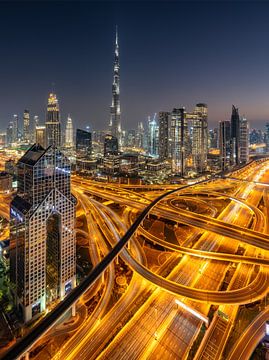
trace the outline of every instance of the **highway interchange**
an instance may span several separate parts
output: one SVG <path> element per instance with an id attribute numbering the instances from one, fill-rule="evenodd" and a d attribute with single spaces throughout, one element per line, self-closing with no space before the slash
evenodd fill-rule
<path id="1" fill-rule="evenodd" d="M 208 317 L 214 304 L 214 312 L 210 319 L 210 323 L 195 353 L 195 359 L 221 359 L 238 314 L 239 306 L 264 299 L 268 291 L 269 277 L 269 243 L 268 214 L 269 190 L 266 184 L 269 180 L 269 161 L 252 163 L 241 170 L 227 175 L 231 178 L 218 178 L 184 187 L 173 186 L 128 186 L 95 182 L 75 175 L 72 180 L 73 192 L 78 200 L 78 213 L 86 218 L 87 230 L 78 229 L 77 233 L 83 235 L 88 242 L 89 255 L 95 269 L 117 246 L 119 255 L 114 254 L 100 274 L 104 273 L 83 290 L 84 295 L 76 298 L 77 308 L 99 292 L 101 296 L 93 311 L 70 332 L 67 340 L 56 349 L 52 359 L 186 359 L 202 329 L 203 322 L 196 314 Z M 238 340 L 231 352 L 230 359 L 240 358 L 236 354 L 245 353 L 248 358 L 264 335 L 263 323 L 269 318 L 267 307 L 256 320 L 257 334 L 251 343 Z M 116 278 L 118 256 L 132 272 L 131 280 L 121 297 L 115 302 L 111 297 Z M 162 196 L 143 216 L 133 229 L 133 234 L 120 249 L 121 240 L 152 200 Z M 57 333 L 53 321 L 38 342 L 55 340 Z M 29 351 L 36 346 L 34 341 L 25 349 Z M 174 300 L 180 300 L 186 308 L 177 305 Z M 0 209 L 4 217 L 5 209 L 3 205 Z M 12 358 L 7 354 L 3 359 Z M 40 359 L 40 354 L 32 358 Z M 186 309 L 195 310 L 194 314 Z"/>

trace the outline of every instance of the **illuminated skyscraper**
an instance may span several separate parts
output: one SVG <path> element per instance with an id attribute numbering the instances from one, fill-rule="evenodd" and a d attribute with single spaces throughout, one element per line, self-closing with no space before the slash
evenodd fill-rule
<path id="1" fill-rule="evenodd" d="M 76 132 L 76 148 L 77 156 L 83 158 L 88 159 L 91 157 L 92 151 L 92 134 L 89 132 L 81 129 L 77 129 Z"/>
<path id="2" fill-rule="evenodd" d="M 65 146 L 69 148 L 72 148 L 74 146 L 73 135 L 73 125 L 72 120 L 70 116 L 68 116 L 67 123 L 66 122 L 65 139 Z"/>
<path id="3" fill-rule="evenodd" d="M 112 95 L 112 104 L 110 108 L 110 120 L 109 127 L 112 135 L 116 137 L 119 141 L 119 145 L 121 145 L 121 120 L 120 97 L 120 72 L 119 53 L 118 34 L 116 29 L 115 51 L 114 64 L 113 74 Z"/>
<path id="4" fill-rule="evenodd" d="M 47 146 L 49 146 L 53 145 L 57 147 L 61 147 L 61 134 L 60 117 L 59 106 L 56 94 L 50 92 L 48 100 L 47 113 L 46 126 Z"/>
<path id="5" fill-rule="evenodd" d="M 228 169 L 230 165 L 231 161 L 230 159 L 231 157 L 231 125 L 230 121 L 221 121 L 219 124 L 219 139 L 220 159 L 220 164 L 222 171 L 224 171 Z"/>
<path id="6" fill-rule="evenodd" d="M 14 124 L 11 120 L 6 130 L 6 146 L 10 147 L 14 141 L 13 142 L 14 138 L 14 127 L 13 129 Z"/>
<path id="7" fill-rule="evenodd" d="M 170 113 L 168 112 L 159 112 L 159 157 L 162 161 L 163 160 L 167 159 L 169 156 L 169 123 Z"/>
<path id="8" fill-rule="evenodd" d="M 39 125 L 35 127 L 35 135 L 36 143 L 40 145 L 45 148 L 46 146 L 46 127 L 43 125 Z"/>
<path id="9" fill-rule="evenodd" d="M 23 119 L 23 140 L 28 143 L 30 142 L 30 115 L 29 110 L 24 110 Z"/>
<path id="10" fill-rule="evenodd" d="M 143 122 L 139 122 L 138 125 L 136 136 L 136 147 L 139 148 L 144 149 L 145 145 L 145 132 Z"/>
<path id="11" fill-rule="evenodd" d="M 159 132 L 159 128 L 156 119 L 156 112 L 152 118 L 149 115 L 148 120 L 148 147 L 147 145 L 149 155 L 153 156 L 157 156 L 158 154 L 158 148 Z"/>
<path id="12" fill-rule="evenodd" d="M 14 114 L 13 117 L 13 129 L 12 142 L 17 142 L 19 138 L 19 133 L 18 120 L 19 122 L 18 117 L 18 115 Z"/>
<path id="13" fill-rule="evenodd" d="M 75 200 L 71 194 L 70 187 L 70 162 L 59 150 L 52 147 L 46 149 L 35 143 L 23 156 L 18 163 L 18 186 L 17 195 L 13 198 L 10 208 L 10 278 L 18 310 L 20 310 L 26 323 L 46 309 L 47 304 L 58 298 L 62 298 L 76 285 L 76 249 L 74 228 L 75 224 Z"/>
<path id="14" fill-rule="evenodd" d="M 190 123 L 190 138 L 191 142 L 192 164 L 193 167 L 197 173 L 203 173 L 206 169 L 207 163 L 208 141 L 208 133 L 207 110 L 207 104 L 200 103 L 196 105 L 194 112 L 186 115 Z"/>
<path id="15" fill-rule="evenodd" d="M 118 139 L 115 137 L 109 134 L 105 136 L 104 145 L 104 155 L 105 157 L 109 155 L 118 155 L 119 153 Z"/>
<path id="16" fill-rule="evenodd" d="M 244 164 L 248 162 L 249 160 L 249 124 L 246 118 L 245 119 L 244 117 L 240 119 L 240 160 L 240 164 Z"/>
<path id="17" fill-rule="evenodd" d="M 173 109 L 171 116 L 171 144 L 172 166 L 172 171 L 176 174 L 183 176 L 185 175 L 186 163 L 186 158 L 188 151 L 187 146 L 188 148 L 188 126 L 186 116 L 185 108 L 180 108 L 178 109 Z"/>
<path id="18" fill-rule="evenodd" d="M 239 109 L 232 105 L 231 126 L 231 165 L 238 165 L 240 161 L 240 122 Z"/>

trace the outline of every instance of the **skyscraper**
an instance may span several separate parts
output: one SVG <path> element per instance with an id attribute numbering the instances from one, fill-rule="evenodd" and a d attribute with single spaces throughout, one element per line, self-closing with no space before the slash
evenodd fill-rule
<path id="1" fill-rule="evenodd" d="M 240 161 L 239 157 L 240 155 L 240 122 L 239 109 L 232 105 L 231 126 L 231 165 L 238 165 Z"/>
<path id="2" fill-rule="evenodd" d="M 242 117 L 240 120 L 240 160 L 240 164 L 246 164 L 249 160 L 249 124 L 246 118 Z"/>
<path id="3" fill-rule="evenodd" d="M 40 145 L 45 148 L 46 146 L 46 127 L 43 125 L 39 125 L 35 127 L 35 135 L 36 143 Z"/>
<path id="4" fill-rule="evenodd" d="M 13 129 L 14 123 L 11 121 L 10 121 L 6 131 L 6 146 L 8 146 L 8 147 L 12 145 L 14 138 L 14 127 Z"/>
<path id="5" fill-rule="evenodd" d="M 112 135 L 108 134 L 105 136 L 104 147 L 104 156 L 113 155 L 118 155 L 119 153 L 118 139 Z"/>
<path id="6" fill-rule="evenodd" d="M 13 198 L 10 208 L 10 278 L 18 310 L 22 313 L 25 322 L 29 321 L 45 310 L 47 304 L 58 298 L 63 298 L 76 284 L 76 250 L 74 225 L 75 227 L 75 200 L 71 194 L 70 187 L 70 162 L 59 150 L 52 147 L 46 149 L 35 143 L 23 156 L 18 163 L 18 186 L 17 195 Z"/>
<path id="7" fill-rule="evenodd" d="M 169 121 L 170 113 L 168 112 L 159 112 L 159 157 L 162 161 L 163 160 L 167 159 L 169 156 Z"/>
<path id="8" fill-rule="evenodd" d="M 23 119 L 23 140 L 28 143 L 30 142 L 30 115 L 29 110 L 24 110 Z"/>
<path id="9" fill-rule="evenodd" d="M 57 147 L 61 147 L 61 134 L 60 117 L 59 106 L 56 94 L 52 93 L 49 94 L 47 109 L 46 130 L 47 142 L 47 146 L 49 146 L 53 145 Z"/>
<path id="10" fill-rule="evenodd" d="M 225 120 L 227 121 L 221 121 L 219 124 L 219 139 L 220 159 L 220 164 L 222 171 L 224 171 L 228 169 L 231 163 L 231 159 L 230 161 L 231 155 L 231 125 L 230 121 Z"/>
<path id="11" fill-rule="evenodd" d="M 186 159 L 188 152 L 188 126 L 186 116 L 185 108 L 174 108 L 171 114 L 171 145 L 172 167 L 172 171 L 176 174 L 183 176 L 185 175 L 186 165 Z"/>
<path id="12" fill-rule="evenodd" d="M 193 113 L 187 115 L 188 120 L 190 120 L 191 130 L 191 146 L 193 167 L 197 173 L 203 173 L 206 169 L 207 163 L 208 141 L 208 133 L 207 110 L 207 105 L 202 103 L 197 104 Z"/>
<path id="13" fill-rule="evenodd" d="M 87 159 L 91 157 L 92 149 L 92 137 L 90 132 L 81 129 L 77 129 L 76 132 L 76 148 L 77 156 L 82 158 L 86 158 Z"/>
<path id="14" fill-rule="evenodd" d="M 121 120 L 120 97 L 120 72 L 119 53 L 119 49 L 118 38 L 117 27 L 116 30 L 115 50 L 114 63 L 113 75 L 112 94 L 112 104 L 110 108 L 110 120 L 109 127 L 112 135 L 116 137 L 119 141 L 119 145 L 121 145 Z"/>
<path id="15" fill-rule="evenodd" d="M 13 129 L 12 142 L 17 142 L 19 137 L 19 133 L 18 120 L 18 115 L 14 114 L 13 117 Z"/>
<path id="16" fill-rule="evenodd" d="M 157 156 L 158 154 L 158 148 L 159 132 L 159 128 L 156 119 L 156 114 L 157 116 L 156 112 L 152 118 L 149 115 L 148 120 L 148 147 L 147 145 L 149 155 L 153 156 Z"/>
<path id="17" fill-rule="evenodd" d="M 139 148 L 144 149 L 145 145 L 145 132 L 143 122 L 139 122 L 138 125 L 136 136 L 136 147 Z"/>
<path id="18" fill-rule="evenodd" d="M 65 139 L 65 146 L 69 148 L 72 148 L 74 146 L 73 135 L 73 125 L 72 120 L 70 116 L 68 116 L 67 123 L 66 122 Z"/>

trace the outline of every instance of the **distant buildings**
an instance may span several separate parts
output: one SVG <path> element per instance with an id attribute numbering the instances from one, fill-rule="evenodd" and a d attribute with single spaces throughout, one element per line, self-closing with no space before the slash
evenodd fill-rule
<path id="1" fill-rule="evenodd" d="M 11 202 L 10 211 L 10 275 L 11 287 L 17 307 L 26 323 L 44 311 L 49 303 L 58 298 L 62 299 L 76 284 L 76 257 L 75 234 L 74 228 L 75 224 L 75 200 L 71 194 L 70 187 L 70 164 L 66 157 L 57 149 L 51 147 L 46 149 L 35 143 L 18 162 L 18 187 L 17 194 Z"/>
<path id="2" fill-rule="evenodd" d="M 240 122 L 239 109 L 232 105 L 231 124 L 231 165 L 239 165 L 240 161 Z"/>
<path id="3" fill-rule="evenodd" d="M 240 150 L 239 161 L 240 164 L 246 164 L 249 160 L 249 124 L 246 118 L 242 117 L 240 120 L 240 131 L 239 146 Z"/>
<path id="4" fill-rule="evenodd" d="M 51 146 L 52 145 L 60 148 L 61 144 L 61 133 L 60 114 L 58 100 L 55 93 L 50 93 L 49 96 L 48 101 L 47 110 L 46 125 L 45 123 L 46 128 L 47 146 Z"/>
<path id="5" fill-rule="evenodd" d="M 104 144 L 104 157 L 108 156 L 109 155 L 118 155 L 119 153 L 119 149 L 118 140 L 115 136 L 107 134 L 105 137 Z"/>

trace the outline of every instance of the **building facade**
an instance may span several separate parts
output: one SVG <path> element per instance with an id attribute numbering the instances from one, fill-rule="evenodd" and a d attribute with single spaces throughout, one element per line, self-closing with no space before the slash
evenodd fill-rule
<path id="1" fill-rule="evenodd" d="M 88 159 L 91 157 L 92 151 L 92 136 L 90 132 L 81 129 L 77 129 L 76 132 L 76 152 L 78 157 Z"/>
<path id="2" fill-rule="evenodd" d="M 232 105 L 231 124 L 231 165 L 239 165 L 240 161 L 240 122 L 239 109 Z"/>
<path id="3" fill-rule="evenodd" d="M 70 116 L 68 116 L 67 123 L 66 122 L 65 139 L 65 147 L 69 148 L 73 148 L 74 144 L 73 135 L 73 124 L 72 120 Z"/>
<path id="4" fill-rule="evenodd" d="M 75 222 L 75 200 L 70 191 L 70 161 L 57 149 L 51 146 L 46 149 L 35 143 L 18 162 L 18 186 L 17 195 L 13 198 L 10 208 L 10 275 L 11 287 L 18 310 L 20 310 L 25 323 L 36 317 L 45 310 L 48 304 L 58 298 L 62 299 L 76 284 L 76 263 Z"/>
<path id="5" fill-rule="evenodd" d="M 239 143 L 240 149 L 240 164 L 246 164 L 249 160 L 249 124 L 246 118 L 242 117 L 240 120 L 240 145 Z"/>
<path id="6" fill-rule="evenodd" d="M 45 148 L 46 146 L 46 127 L 43 125 L 36 125 L 35 128 L 35 137 L 36 141 L 35 142 Z"/>

